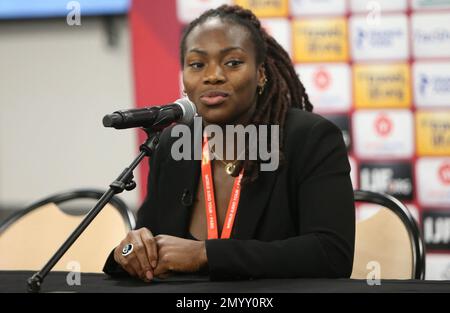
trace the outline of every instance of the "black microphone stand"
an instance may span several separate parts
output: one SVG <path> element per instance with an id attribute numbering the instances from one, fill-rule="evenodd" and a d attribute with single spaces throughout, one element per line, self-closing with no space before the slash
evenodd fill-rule
<path id="1" fill-rule="evenodd" d="M 104 207 L 112 198 L 115 194 L 119 194 L 125 190 L 129 191 L 135 188 L 136 184 L 133 180 L 133 171 L 137 166 L 146 156 L 151 157 L 159 142 L 159 131 L 156 132 L 149 128 L 144 128 L 144 130 L 147 134 L 147 139 L 140 147 L 140 153 L 134 160 L 129 167 L 125 168 L 118 178 L 109 185 L 110 188 L 106 191 L 78 226 L 66 240 L 40 271 L 37 272 L 27 280 L 27 292 L 38 293 L 44 280 L 47 275 L 55 265 L 66 252 L 100 212 Z"/>

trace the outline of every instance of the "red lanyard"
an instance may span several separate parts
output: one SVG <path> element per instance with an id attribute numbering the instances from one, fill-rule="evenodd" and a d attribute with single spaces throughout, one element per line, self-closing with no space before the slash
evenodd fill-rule
<path id="1" fill-rule="evenodd" d="M 215 199 L 214 194 L 213 182 L 210 158 L 210 153 L 207 138 L 205 135 L 203 139 L 202 164 L 201 170 L 202 172 L 202 179 L 204 191 L 206 215 L 207 221 L 208 239 L 218 239 L 218 230 Z M 226 215 L 226 219 L 224 223 L 221 235 L 221 239 L 226 239 L 230 238 L 231 232 L 236 214 L 240 196 L 241 182 L 243 175 L 243 170 L 241 170 L 240 174 L 234 181 L 232 192 Z"/>

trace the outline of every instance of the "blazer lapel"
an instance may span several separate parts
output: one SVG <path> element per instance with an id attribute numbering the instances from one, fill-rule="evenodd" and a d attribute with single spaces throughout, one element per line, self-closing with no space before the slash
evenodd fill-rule
<path id="1" fill-rule="evenodd" d="M 258 179 L 254 182 L 247 185 L 242 188 L 232 236 L 231 238 L 242 239 L 252 239 L 257 229 L 258 223 L 263 214 L 265 209 L 267 206 L 273 189 L 273 185 L 276 180 L 278 171 L 271 172 L 260 172 Z"/>

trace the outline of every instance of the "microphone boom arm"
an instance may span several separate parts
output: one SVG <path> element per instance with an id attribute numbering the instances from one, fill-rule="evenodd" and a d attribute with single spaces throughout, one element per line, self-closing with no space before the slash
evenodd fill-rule
<path id="1" fill-rule="evenodd" d="M 77 239 L 90 224 L 107 203 L 109 203 L 113 196 L 122 192 L 125 190 L 129 191 L 134 189 L 137 186 L 133 179 L 133 171 L 146 156 L 150 158 L 158 145 L 160 132 L 160 131 L 155 132 L 154 130 L 145 128 L 143 129 L 147 134 L 147 139 L 140 147 L 140 153 L 133 161 L 130 166 L 125 168 L 118 178 L 109 185 L 109 189 L 105 192 L 95 205 L 72 233 L 44 266 L 41 270 L 37 272 L 27 280 L 27 291 L 33 293 L 38 293 L 45 278 L 51 270 Z"/>

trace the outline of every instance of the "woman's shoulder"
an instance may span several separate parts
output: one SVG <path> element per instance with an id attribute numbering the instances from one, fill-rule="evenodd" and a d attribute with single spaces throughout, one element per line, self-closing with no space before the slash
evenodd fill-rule
<path id="1" fill-rule="evenodd" d="M 296 159 L 300 158 L 297 154 L 301 152 L 304 157 L 309 154 L 314 155 L 325 146 L 331 147 L 337 144 L 344 149 L 343 138 L 341 130 L 333 123 L 320 115 L 295 108 L 291 108 L 287 113 L 285 125 L 283 129 L 284 146 L 283 150 L 287 158 Z"/>
<path id="2" fill-rule="evenodd" d="M 290 108 L 286 115 L 285 128 L 284 126 L 285 135 L 288 136 L 292 135 L 306 137 L 314 128 L 330 130 L 335 131 L 339 131 L 338 127 L 334 124 L 322 116 L 315 113 L 305 111 L 301 109 L 297 108 Z"/>
<path id="3" fill-rule="evenodd" d="M 296 168 L 294 169 L 295 177 L 306 177 L 323 162 L 329 158 L 336 157 L 337 160 L 346 153 L 346 149 L 341 130 L 333 123 L 320 115 L 303 111 L 299 109 L 290 109 L 286 117 L 286 123 L 284 129 L 284 146 L 283 150 L 288 164 Z M 348 162 L 342 166 L 348 167 Z"/>

